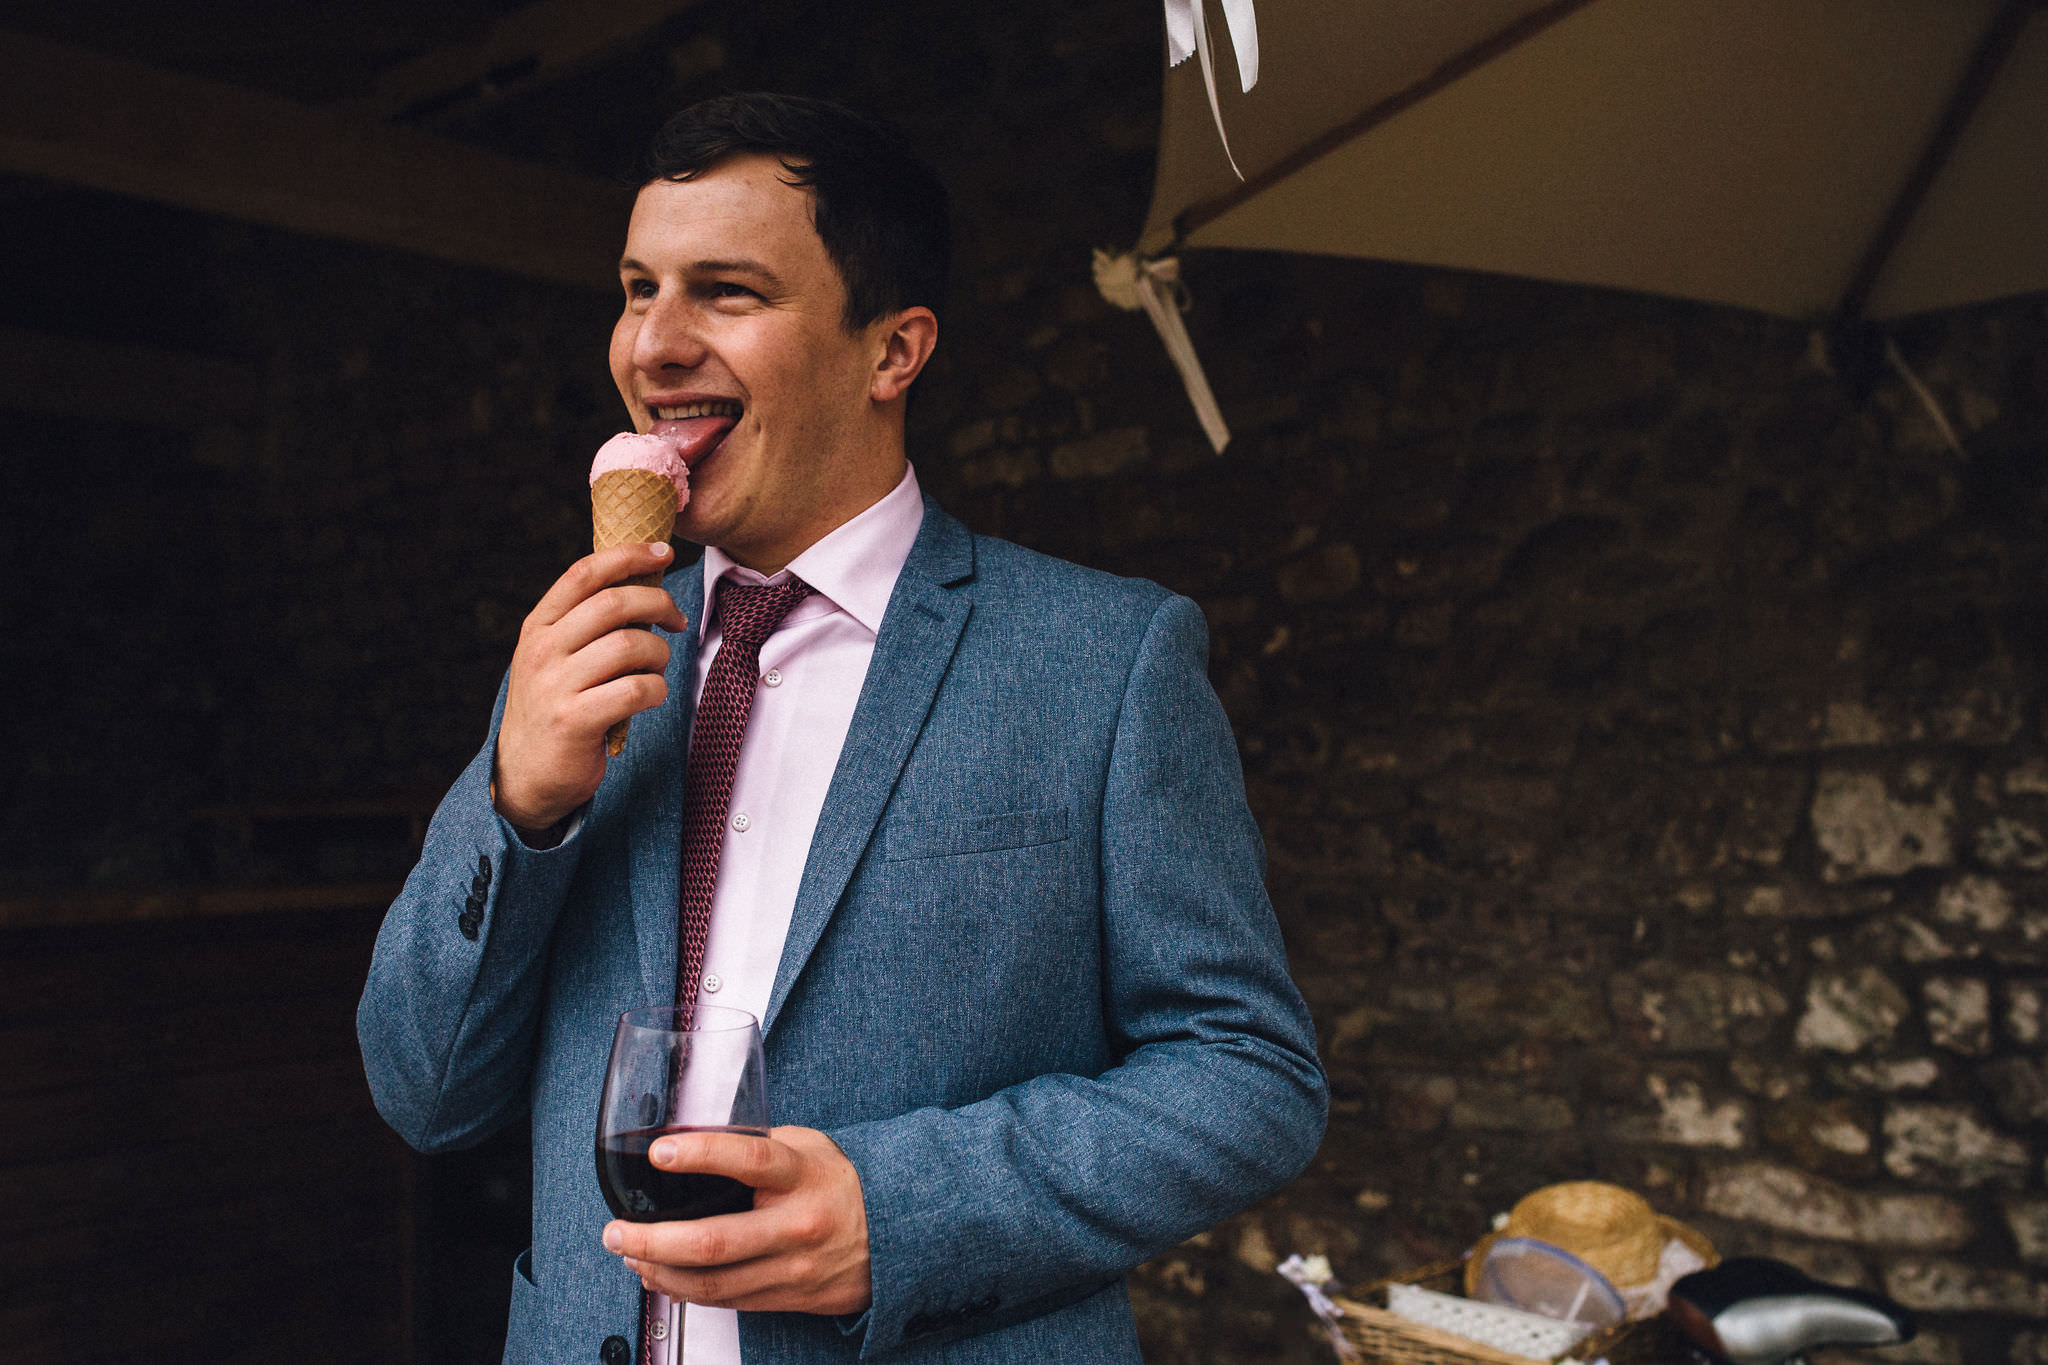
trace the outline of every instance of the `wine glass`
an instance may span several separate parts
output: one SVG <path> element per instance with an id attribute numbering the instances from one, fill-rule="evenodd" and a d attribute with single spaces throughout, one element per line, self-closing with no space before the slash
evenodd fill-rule
<path id="1" fill-rule="evenodd" d="M 654 1167 L 647 1154 L 653 1142 L 667 1133 L 710 1131 L 766 1136 L 769 1122 L 760 1031 L 756 1017 L 741 1010 L 699 1005 L 692 1020 L 685 1011 L 666 1007 L 636 1009 L 622 1014 L 616 1028 L 603 1089 L 595 1145 L 597 1177 L 606 1202 L 614 1216 L 627 1221 L 652 1223 L 751 1210 L 753 1188 L 729 1176 L 697 1172 L 668 1172 Z"/>

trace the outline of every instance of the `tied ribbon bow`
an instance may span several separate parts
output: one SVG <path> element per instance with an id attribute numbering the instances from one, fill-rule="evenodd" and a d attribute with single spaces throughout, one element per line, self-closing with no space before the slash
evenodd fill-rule
<path id="1" fill-rule="evenodd" d="M 1169 66 L 1177 66 L 1191 55 L 1198 56 L 1211 112 L 1231 168 L 1241 181 L 1244 177 L 1231 153 L 1221 116 L 1214 70 L 1213 40 L 1204 11 L 1204 0 L 1164 0 Z M 1259 49 L 1253 0 L 1220 0 L 1237 60 L 1241 90 L 1248 93 L 1258 81 Z"/>
<path id="2" fill-rule="evenodd" d="M 1093 254 L 1093 274 L 1099 291 L 1108 302 L 1127 311 L 1143 310 L 1151 320 L 1173 360 L 1213 449 L 1220 454 L 1231 437 L 1180 315 L 1188 306 L 1187 291 L 1180 278 L 1177 258 L 1143 259 L 1135 253 L 1114 254 L 1098 249 Z"/>

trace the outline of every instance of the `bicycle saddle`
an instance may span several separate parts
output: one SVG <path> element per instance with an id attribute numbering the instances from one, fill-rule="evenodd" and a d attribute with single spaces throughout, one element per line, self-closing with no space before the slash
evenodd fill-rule
<path id="1" fill-rule="evenodd" d="M 1784 1262 L 1760 1257 L 1739 1257 L 1678 1279 L 1671 1291 L 1666 1316 L 1689 1338 L 1716 1361 L 1731 1365 L 1779 1365 L 1821 1345 L 1891 1345 L 1912 1339 L 1917 1328 L 1906 1309 L 1882 1295 L 1823 1283 Z"/>

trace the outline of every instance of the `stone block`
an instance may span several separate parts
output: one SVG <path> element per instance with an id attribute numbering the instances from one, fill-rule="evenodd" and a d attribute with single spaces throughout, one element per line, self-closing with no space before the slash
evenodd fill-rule
<path id="1" fill-rule="evenodd" d="M 1993 878 L 1973 874 L 1958 878 L 1944 885 L 1936 897 L 1935 917 L 1942 923 L 1959 926 L 1987 934 L 2001 933 L 2012 924 L 2013 907 L 2010 893 L 2003 884 Z"/>
<path id="2" fill-rule="evenodd" d="M 1442 775 L 1423 784 L 1422 793 L 1424 800 L 1477 814 L 1520 820 L 1537 819 L 1555 809 L 1558 803 L 1557 786 L 1551 779 L 1473 772 Z"/>
<path id="3" fill-rule="evenodd" d="M 1729 1063 L 1731 1077 L 1748 1093 L 1772 1101 L 1779 1101 L 1804 1091 L 1810 1083 L 1805 1069 L 1747 1055 L 1736 1055 Z"/>
<path id="4" fill-rule="evenodd" d="M 1767 767 L 1743 767 L 1706 771 L 1685 784 L 1677 794 L 1677 806 L 1659 832 L 1655 859 L 1664 870 L 1679 877 L 1699 876 L 1742 864 L 1763 867 L 1777 867 L 1797 832 L 1806 791 L 1805 774 L 1795 770 Z"/>
<path id="5" fill-rule="evenodd" d="M 2007 1035 L 2014 1043 L 2027 1047 L 2039 1045 L 2048 1034 L 2048 983 L 2040 980 L 2023 980 L 2002 982 L 2002 991 L 2005 999 L 2004 1022 Z"/>
<path id="6" fill-rule="evenodd" d="M 2022 1331 L 2015 1336 L 2011 1344 L 2009 1357 L 2010 1365 L 2048 1365 L 2048 1332 L 2038 1331 Z"/>
<path id="7" fill-rule="evenodd" d="M 1022 408 L 1039 395 L 1043 387 L 1038 375 L 1028 367 L 1013 361 L 996 363 L 980 382 L 980 406 L 984 411 L 1003 412 Z"/>
<path id="8" fill-rule="evenodd" d="M 1901 914 L 1888 921 L 1884 927 L 1894 935 L 1894 954 L 1906 962 L 1916 964 L 1976 959 L 1982 955 L 1982 946 L 1972 934 L 1943 933 L 1921 920 L 1909 915 Z"/>
<path id="9" fill-rule="evenodd" d="M 1277 586 L 1283 599 L 1296 604 L 1327 601 L 1347 595 L 1358 587 L 1362 576 L 1362 567 L 1356 548 L 1346 542 L 1322 546 L 1282 566 L 1276 573 Z"/>
<path id="10" fill-rule="evenodd" d="M 1935 738 L 1962 745 L 1985 746 L 2004 744 L 2018 733 L 2023 723 L 2024 701 L 2007 679 L 2002 687 L 1967 683 L 1951 689 L 1931 707 L 1928 729 Z"/>
<path id="11" fill-rule="evenodd" d="M 2037 825 L 2002 815 L 1979 829 L 1973 838 L 1973 849 L 1978 859 L 1988 866 L 2002 870 L 2040 871 L 2048 868 L 2048 840 Z"/>
<path id="12" fill-rule="evenodd" d="M 2048 1315 L 2048 1287 L 2022 1271 L 1977 1266 L 1945 1258 L 1910 1257 L 1897 1260 L 1885 1269 L 1885 1291 L 1911 1310 L 1930 1312 L 1993 1312 L 2035 1316 Z"/>
<path id="13" fill-rule="evenodd" d="M 1654 1140 L 1690 1147 L 1735 1150 L 1747 1147 L 1754 1120 L 1748 1102 L 1737 1099 L 1716 1101 L 1707 1096 L 1698 1082 L 1652 1074 L 1645 1079 L 1645 1086 L 1657 1109 L 1653 1126 Z"/>
<path id="14" fill-rule="evenodd" d="M 1764 701 L 1750 726 L 1751 735 L 1764 752 L 1784 755 L 1878 747 L 1914 739 L 1911 728 L 1881 714 L 1860 700 L 1819 701 L 1781 696 Z"/>
<path id="15" fill-rule="evenodd" d="M 1610 983 L 1610 1003 L 1616 1018 L 1645 1044 L 1667 1051 L 1686 1052 L 1725 1048 L 1733 1041 L 1762 1041 L 1749 1035 L 1768 1031 L 1770 1023 L 1788 1012 L 1789 1004 L 1778 990 L 1765 980 L 1738 972 L 1672 971 L 1662 964 L 1618 976 Z"/>
<path id="16" fill-rule="evenodd" d="M 1000 448 L 962 461 L 959 467 L 959 474 L 962 484 L 970 488 L 998 486 L 1013 488 L 1021 487 L 1042 477 L 1043 465 L 1038 452 L 1027 449 Z"/>
<path id="17" fill-rule="evenodd" d="M 1880 969 L 1869 964 L 1842 971 L 1819 972 L 1808 986 L 1805 1011 L 1795 1030 L 1795 1041 L 1802 1050 L 1855 1053 L 1889 1040 L 1909 1013 L 1910 1005 L 1902 990 Z"/>
<path id="18" fill-rule="evenodd" d="M 2036 756 L 2029 758 L 2007 770 L 2002 781 L 2002 788 L 2008 796 L 2048 796 L 2048 758 Z"/>
<path id="19" fill-rule="evenodd" d="M 1992 1183 L 2010 1188 L 2024 1187 L 2031 1162 L 2027 1143 L 1992 1129 L 1968 1105 L 1931 1103 L 1897 1103 L 1886 1112 L 1883 1125 L 1887 1146 L 1884 1158 L 1885 1168 L 1897 1177 L 1964 1189 Z"/>
<path id="20" fill-rule="evenodd" d="M 1561 1096 L 1532 1093 L 1520 1084 L 1469 1080 L 1458 1083 L 1458 1093 L 1450 1111 L 1451 1127 L 1461 1129 L 1529 1133 L 1566 1131 L 1575 1126 L 1576 1119 L 1570 1104 Z"/>
<path id="21" fill-rule="evenodd" d="M 1439 1128 L 1459 1095 L 1459 1084 L 1450 1076 L 1394 1073 L 1381 1077 L 1385 1121 L 1391 1129 L 1411 1133 L 1431 1132 Z"/>
<path id="22" fill-rule="evenodd" d="M 2048 1119 L 2048 1078 L 2036 1062 L 2022 1057 L 2005 1057 L 1984 1063 L 1978 1070 L 1979 1078 L 1991 1093 L 2000 1116 L 2008 1123 L 2018 1127 Z"/>
<path id="23" fill-rule="evenodd" d="M 1082 392 L 1096 387 L 1108 377 L 1107 348 L 1101 341 L 1089 336 L 1068 336 L 1052 346 L 1046 354 L 1046 376 L 1056 387 L 1073 392 Z"/>
<path id="24" fill-rule="evenodd" d="M 1406 649 L 1437 649 L 1452 640 L 1457 608 L 1454 602 L 1440 601 L 1410 604 L 1399 613 L 1394 630 L 1394 642 Z"/>
<path id="25" fill-rule="evenodd" d="M 1894 797 L 1881 777 L 1869 772 L 1830 770 L 1820 776 L 1810 810 L 1814 838 L 1827 860 L 1823 876 L 1832 883 L 1867 877 L 1895 877 L 1920 867 L 1942 867 L 1954 862 L 1951 826 L 1955 814 L 1953 799 L 1943 790 L 1919 801 Z"/>
<path id="26" fill-rule="evenodd" d="M 1337 762 L 1341 770 L 1348 773 L 1395 774 L 1408 778 L 1435 770 L 1455 758 L 1472 751 L 1475 741 L 1469 727 L 1458 725 L 1433 725 L 1419 720 L 1393 732 L 1370 730 L 1364 722 L 1348 725 L 1341 739 Z"/>
<path id="27" fill-rule="evenodd" d="M 1116 474 L 1144 464 L 1148 456 L 1147 433 L 1143 427 L 1132 426 L 1112 429 L 1054 447 L 1048 461 L 1052 473 L 1058 478 L 1071 480 L 1101 478 Z"/>
<path id="28" fill-rule="evenodd" d="M 1990 987 L 1987 982 L 1976 978 L 1935 977 L 1926 981 L 1923 988 L 1926 1025 L 1934 1045 L 1968 1056 L 1983 1056 L 1991 1049 Z"/>
<path id="29" fill-rule="evenodd" d="M 1954 1199 L 1932 1194 L 1872 1194 L 1845 1187 L 1795 1167 L 1773 1162 L 1754 1161 L 1718 1168 L 1707 1175 L 1701 1206 L 1705 1212 L 1790 1233 L 1840 1242 L 1928 1251 L 1957 1249 L 1969 1244 L 1976 1231 L 1966 1209 Z"/>
<path id="30" fill-rule="evenodd" d="M 1612 1024 L 1598 991 L 1589 984 L 1563 975 L 1545 973 L 1515 975 L 1504 981 L 1469 980 L 1453 986 L 1453 1013 L 1489 1032 L 1500 1030 L 1519 1038 L 1547 1042 L 1594 1042 L 1609 1036 Z M 1541 924 L 1531 926 L 1531 932 L 1541 934 Z"/>
<path id="31" fill-rule="evenodd" d="M 2032 1197 L 2005 1201 L 2001 1210 L 2022 1260 L 2030 1264 L 2048 1264 L 2048 1199 Z"/>
<path id="32" fill-rule="evenodd" d="M 1788 1154 L 1803 1168 L 1851 1176 L 1869 1176 L 1876 1167 L 1869 1121 L 1860 1102 L 1844 1098 L 1822 1100 L 1802 1096 L 1773 1106 L 1767 1113 L 1763 1132 L 1773 1147 Z"/>
<path id="33" fill-rule="evenodd" d="M 1375 566 L 1372 576 L 1373 589 L 1390 598 L 1412 598 L 1471 593 L 1491 586 L 1498 576 L 1501 551 L 1494 542 L 1470 538 L 1441 538 L 1420 542 L 1407 542 L 1396 549 L 1391 559 Z"/>
<path id="34" fill-rule="evenodd" d="M 1927 1089 L 1941 1079 L 1942 1065 L 1931 1057 L 1835 1062 L 1828 1067 L 1829 1080 L 1845 1089 L 1891 1094 Z"/>
<path id="35" fill-rule="evenodd" d="M 1728 892 L 1728 904 L 1735 913 L 1751 918 L 1773 919 L 1819 918 L 1839 914 L 1839 909 L 1828 897 L 1815 894 L 1805 887 L 1781 885 L 1762 885 L 1743 888 L 1731 888 Z"/>

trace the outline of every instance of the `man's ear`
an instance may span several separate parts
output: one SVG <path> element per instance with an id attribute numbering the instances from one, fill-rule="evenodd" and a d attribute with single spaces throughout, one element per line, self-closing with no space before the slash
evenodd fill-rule
<path id="1" fill-rule="evenodd" d="M 877 403 L 887 403 L 903 397 L 930 357 L 936 344 L 938 326 L 935 314 L 928 307 L 914 306 L 876 323 L 882 329 L 880 358 L 871 379 L 870 396 Z"/>

